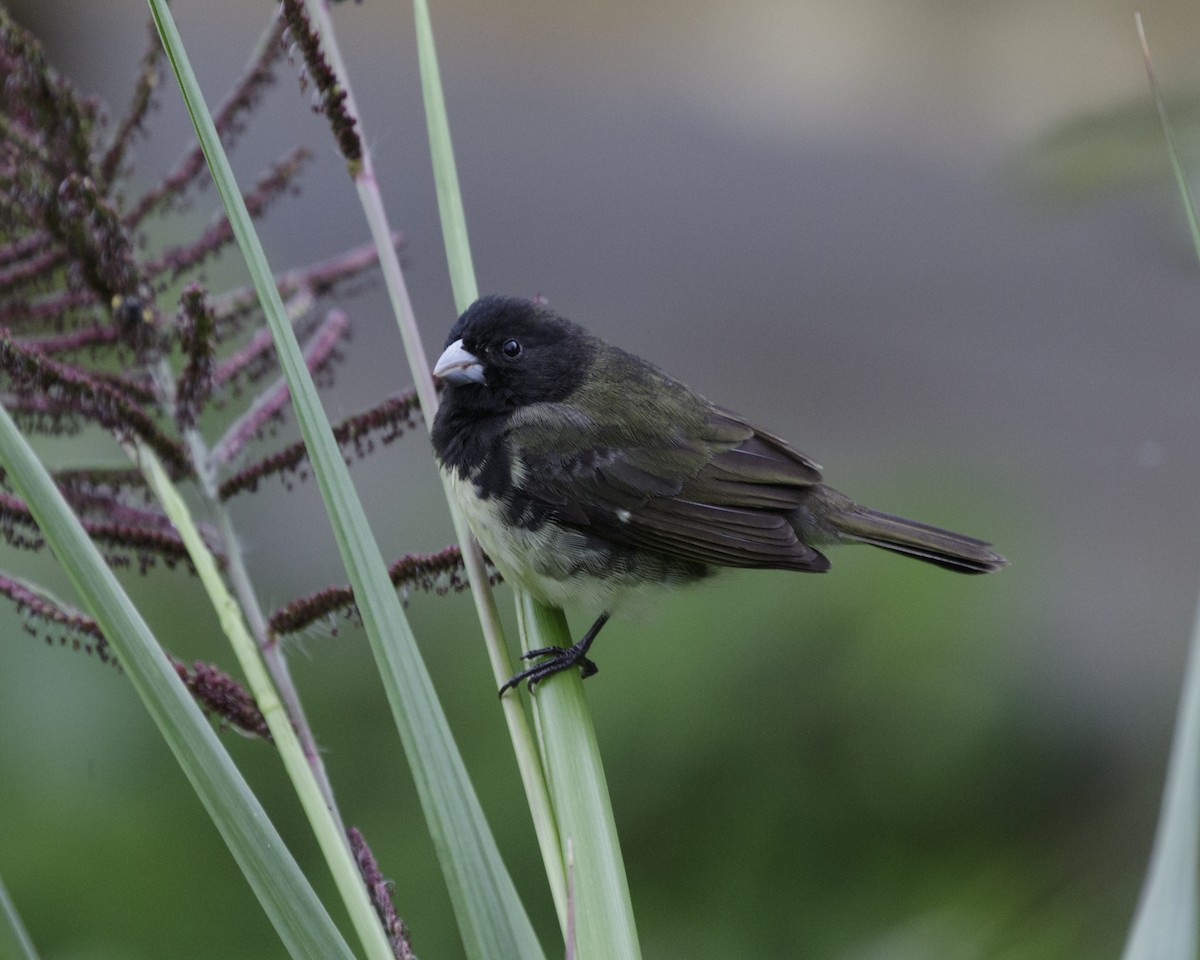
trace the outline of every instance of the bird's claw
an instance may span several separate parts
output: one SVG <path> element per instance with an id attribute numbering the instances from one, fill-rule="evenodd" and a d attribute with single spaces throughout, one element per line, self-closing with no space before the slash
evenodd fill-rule
<path id="1" fill-rule="evenodd" d="M 523 653 L 521 659 L 530 660 L 540 657 L 550 658 L 533 665 L 509 678 L 498 691 L 501 697 L 509 689 L 515 689 L 523 682 L 527 682 L 527 689 L 532 692 L 536 684 L 559 672 L 579 666 L 582 678 L 590 677 L 598 671 L 597 665 L 586 656 L 586 647 L 578 643 L 566 648 L 554 646 L 538 648 Z"/>

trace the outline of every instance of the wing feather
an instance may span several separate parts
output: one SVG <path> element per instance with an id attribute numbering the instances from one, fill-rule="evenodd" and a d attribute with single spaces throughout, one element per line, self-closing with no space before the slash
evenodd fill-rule
<path id="1" fill-rule="evenodd" d="M 630 547 L 651 550 L 694 561 L 727 566 L 819 570 L 829 567 L 824 556 L 800 540 L 788 518 L 821 476 L 819 466 L 775 436 L 757 429 L 735 414 L 712 406 L 704 408 L 699 430 L 675 431 L 660 423 L 652 434 L 619 444 L 576 417 L 577 430 L 556 434 L 557 443 L 547 442 L 547 432 L 539 430 L 535 442 L 525 443 L 521 427 L 540 422 L 536 411 L 528 412 L 512 431 L 513 448 L 520 451 L 521 482 L 516 500 L 523 501 L 514 517 L 542 517 Z"/>

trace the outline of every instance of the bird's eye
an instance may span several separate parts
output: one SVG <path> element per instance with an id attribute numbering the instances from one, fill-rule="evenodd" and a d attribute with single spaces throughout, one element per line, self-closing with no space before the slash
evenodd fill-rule
<path id="1" fill-rule="evenodd" d="M 517 357 L 522 351 L 522 345 L 515 339 L 508 339 L 503 343 L 501 348 L 503 353 L 506 357 L 511 359 Z"/>

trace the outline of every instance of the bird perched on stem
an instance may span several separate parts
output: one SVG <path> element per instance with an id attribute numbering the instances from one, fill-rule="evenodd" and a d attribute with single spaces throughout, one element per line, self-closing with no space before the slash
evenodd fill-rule
<path id="1" fill-rule="evenodd" d="M 646 361 L 609 344 L 539 304 L 521 299 L 488 295 L 474 302 L 455 323 L 433 372 L 447 387 L 431 433 L 435 454 L 479 542 L 506 580 L 550 606 L 578 605 L 598 617 L 577 644 L 528 651 L 523 658 L 538 661 L 508 680 L 500 692 L 527 680 L 529 688 L 557 672 L 578 666 L 586 678 L 597 671 L 587 651 L 612 612 L 648 589 L 691 583 L 725 566 L 823 572 L 831 565 L 819 548 L 844 543 L 866 543 L 959 572 L 982 573 L 1000 569 L 1007 561 L 980 540 L 867 508 L 823 484 L 819 466 L 778 437 L 708 400 Z"/>

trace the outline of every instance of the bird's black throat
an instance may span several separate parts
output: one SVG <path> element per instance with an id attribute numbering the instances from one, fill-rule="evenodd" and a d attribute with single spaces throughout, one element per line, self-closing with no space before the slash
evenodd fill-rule
<path id="1" fill-rule="evenodd" d="M 447 392 L 435 418 L 431 439 L 435 453 L 443 468 L 475 484 L 480 498 L 505 497 L 512 491 L 513 483 L 511 456 L 504 441 L 507 423 L 511 415 L 509 411 L 496 412 L 480 408 L 464 395 L 483 388 L 457 388 Z"/>

